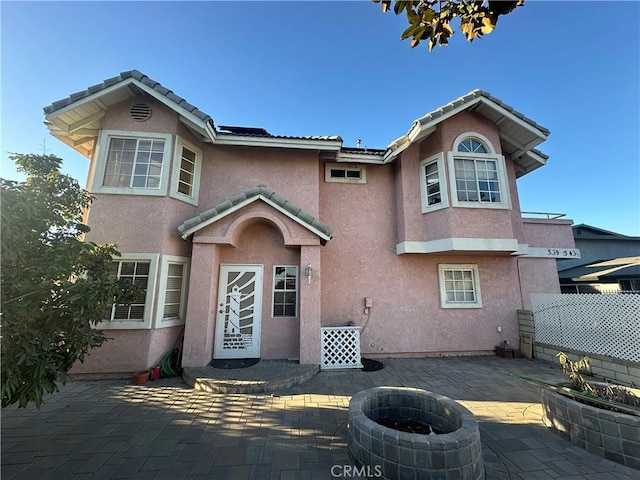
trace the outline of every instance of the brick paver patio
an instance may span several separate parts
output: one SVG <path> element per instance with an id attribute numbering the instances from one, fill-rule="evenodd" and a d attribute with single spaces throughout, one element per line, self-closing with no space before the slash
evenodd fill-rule
<path id="1" fill-rule="evenodd" d="M 511 377 L 509 373 L 519 373 L 541 379 L 560 379 L 559 372 L 538 361 L 501 359 L 496 357 L 460 357 L 417 359 L 384 359 L 385 368 L 377 372 L 345 371 L 324 371 L 303 384 L 275 394 L 214 394 L 192 390 L 178 379 L 167 379 L 137 387 L 124 380 L 72 382 L 46 400 L 40 410 L 9 408 L 2 412 L 2 480 L 109 479 L 163 480 L 204 479 L 319 479 L 346 478 L 351 464 L 346 450 L 346 423 L 349 398 L 357 391 L 379 385 L 410 386 L 433 391 L 459 401 L 475 414 L 479 422 L 488 479 L 540 479 L 595 480 L 640 479 L 640 472 L 595 456 L 564 441 L 541 425 L 540 389 Z"/>

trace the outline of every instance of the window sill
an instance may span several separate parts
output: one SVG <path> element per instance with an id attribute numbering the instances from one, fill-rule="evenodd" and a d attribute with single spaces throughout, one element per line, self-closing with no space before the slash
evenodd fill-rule
<path id="1" fill-rule="evenodd" d="M 145 330 L 151 330 L 151 325 L 147 322 L 141 321 L 137 322 L 127 321 L 104 321 L 96 324 L 94 328 L 98 330 L 130 330 L 134 329 Z"/>
<path id="2" fill-rule="evenodd" d="M 166 196 L 166 188 L 154 189 L 128 188 L 107 187 L 102 186 L 96 187 L 90 193 L 97 194 L 104 194 L 127 195 L 150 196 Z"/>
<path id="3" fill-rule="evenodd" d="M 482 304 L 474 304 L 441 304 L 441 308 L 444 309 L 478 309 L 482 308 Z"/>

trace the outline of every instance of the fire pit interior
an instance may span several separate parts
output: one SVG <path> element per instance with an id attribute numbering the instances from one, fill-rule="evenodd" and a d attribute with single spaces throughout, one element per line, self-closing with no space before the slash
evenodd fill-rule
<path id="1" fill-rule="evenodd" d="M 479 431 L 476 419 L 471 412 L 453 400 L 443 396 L 419 389 L 395 387 L 378 387 L 362 391 L 353 396 L 349 406 L 349 431 L 348 442 L 350 455 L 358 465 L 381 471 L 385 477 L 390 479 L 407 478 L 424 478 L 481 480 L 485 478 Z"/>

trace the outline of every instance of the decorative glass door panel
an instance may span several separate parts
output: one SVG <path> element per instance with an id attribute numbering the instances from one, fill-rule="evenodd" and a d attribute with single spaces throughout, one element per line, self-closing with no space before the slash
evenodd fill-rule
<path id="1" fill-rule="evenodd" d="M 262 265 L 221 265 L 220 272 L 215 342 L 214 349 L 214 358 L 218 359 L 229 358 L 260 358 L 260 332 L 262 301 L 262 287 L 263 269 Z"/>

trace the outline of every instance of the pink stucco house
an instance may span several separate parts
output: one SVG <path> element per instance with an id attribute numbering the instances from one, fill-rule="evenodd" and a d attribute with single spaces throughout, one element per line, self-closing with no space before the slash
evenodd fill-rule
<path id="1" fill-rule="evenodd" d="M 151 366 L 184 334 L 182 366 L 204 366 L 214 358 L 299 359 L 302 364 L 320 364 L 322 326 L 350 325 L 361 326 L 361 353 L 371 357 L 490 353 L 503 337 L 514 344 L 518 341 L 516 310 L 529 307 L 531 292 L 559 292 L 555 256 L 576 254 L 570 220 L 522 218 L 515 179 L 544 166 L 548 157 L 535 148 L 547 139 L 549 131 L 485 91 L 475 90 L 409 124 L 408 132 L 382 149 L 350 148 L 335 136 L 296 137 L 270 134 L 263 129 L 219 126 L 211 117 L 136 70 L 125 72 L 44 108 L 50 133 L 90 160 L 87 188 L 96 197 L 86 217 L 91 230 L 86 240 L 117 243 L 123 257 L 114 260 L 114 274 L 145 286 L 147 294 L 132 306 L 114 305 L 110 316 L 97 326 L 113 338 L 73 369 L 79 373 L 128 372 Z"/>

